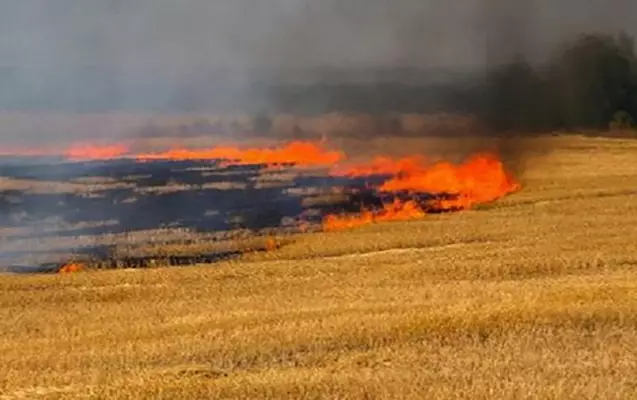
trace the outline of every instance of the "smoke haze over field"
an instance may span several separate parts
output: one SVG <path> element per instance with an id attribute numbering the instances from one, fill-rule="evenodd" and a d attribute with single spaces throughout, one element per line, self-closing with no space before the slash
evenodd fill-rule
<path id="1" fill-rule="evenodd" d="M 365 80 L 373 82 L 396 79 L 433 80 L 454 77 L 453 72 L 479 71 L 482 67 L 520 50 L 531 57 L 541 57 L 563 38 L 582 31 L 620 31 L 637 32 L 637 3 L 633 0 L 540 0 L 518 1 L 492 0 L 352 0 L 348 1 L 272 0 L 231 0 L 226 1 L 180 0 L 93 1 L 79 0 L 1 0 L 3 5 L 0 17 L 0 109 L 85 111 L 140 110 L 162 111 L 240 108 L 250 102 L 260 104 L 268 101 L 266 95 L 255 94 L 255 81 L 262 85 L 280 80 L 317 79 L 326 82 Z M 422 71 L 410 75 L 404 68 Z"/>
<path id="2" fill-rule="evenodd" d="M 463 67 L 481 65 L 485 55 L 485 35 L 504 36 L 507 41 L 514 31 L 518 40 L 527 40 L 542 48 L 574 32 L 601 30 L 637 30 L 637 7 L 632 0 L 539 0 L 517 1 L 491 0 L 410 0 L 388 1 L 374 0 L 326 1 L 292 0 L 243 0 L 221 1 L 187 0 L 88 1 L 76 0 L 27 0 L 15 1 L 3 0 L 0 29 L 0 65 L 21 68 L 51 69 L 80 67 L 129 68 L 148 68 L 167 75 L 180 73 L 199 68 L 309 68 L 325 66 L 344 67 Z"/>

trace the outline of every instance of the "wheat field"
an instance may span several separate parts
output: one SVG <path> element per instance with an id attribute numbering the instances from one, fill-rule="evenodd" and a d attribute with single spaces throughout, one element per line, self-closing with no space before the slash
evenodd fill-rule
<path id="1" fill-rule="evenodd" d="M 637 393 L 637 141 L 572 137 L 551 138 L 551 152 L 527 158 L 522 190 L 494 204 L 459 213 L 429 216 L 417 221 L 371 225 L 348 232 L 304 234 L 277 251 L 213 266 L 166 269 L 104 271 L 52 276 L 2 276 L 0 284 L 0 399 L 15 399 L 272 398 L 537 399 L 636 399 Z"/>

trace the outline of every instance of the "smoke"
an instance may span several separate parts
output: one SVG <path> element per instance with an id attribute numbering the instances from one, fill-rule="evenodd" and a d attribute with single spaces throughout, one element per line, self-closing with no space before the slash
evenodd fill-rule
<path id="1" fill-rule="evenodd" d="M 0 110 L 19 110 L 28 113 L 101 113 L 113 116 L 99 128 L 102 136 L 132 129 L 130 123 L 119 122 L 117 113 L 149 115 L 174 112 L 253 113 L 265 110 L 280 111 L 280 95 L 271 93 L 288 84 L 312 82 L 338 86 L 333 92 L 301 91 L 286 101 L 297 109 L 320 113 L 348 103 L 342 99 L 351 97 L 355 109 L 360 103 L 373 102 L 372 111 L 390 107 L 438 109 L 443 100 L 426 86 L 403 103 L 374 89 L 379 82 L 398 81 L 416 84 L 455 80 L 458 74 L 475 74 L 520 55 L 532 61 L 541 61 L 559 42 L 578 33 L 596 31 L 637 33 L 637 3 L 631 0 L 455 0 L 392 0 L 321 0 L 241 0 L 225 1 L 187 0 L 153 0 L 88 2 L 80 0 L 26 0 L 4 2 L 0 22 Z M 0 126 L 0 142 L 15 139 L 17 130 L 21 139 L 62 139 L 91 134 L 92 127 L 78 126 L 72 135 L 66 125 L 28 124 L 13 122 Z M 350 96 L 339 85 L 362 82 L 373 89 L 356 91 Z"/>
<path id="2" fill-rule="evenodd" d="M 86 2 L 79 0 L 24 0 L 17 2 L 5 1 L 0 19 L 0 61 L 1 75 L 0 108 L 45 109 L 63 108 L 73 110 L 145 109 L 155 110 L 196 107 L 198 102 L 244 106 L 253 83 L 270 79 L 318 79 L 315 71 L 327 67 L 356 70 L 351 75 L 365 74 L 376 69 L 397 69 L 407 67 L 420 69 L 475 70 L 514 51 L 540 57 L 553 45 L 569 35 L 582 31 L 623 29 L 633 33 L 637 30 L 636 6 L 631 0 L 529 0 L 525 1 L 485 0 L 403 0 L 390 2 L 382 0 L 321 1 L 297 0 L 241 0 L 218 2 L 199 0 L 155 0 Z"/>
<path id="3" fill-rule="evenodd" d="M 540 0 L 507 1 L 503 0 L 482 0 L 482 19 L 485 42 L 485 70 L 488 74 L 508 63 L 523 62 L 517 66 L 525 69 L 525 64 L 537 71 L 542 71 L 543 66 L 565 42 L 572 41 L 582 34 L 621 33 L 635 34 L 637 2 L 618 0 L 608 2 L 591 0 L 577 2 L 564 0 L 551 2 Z M 491 98 L 489 93 L 483 100 L 488 117 L 521 128 L 522 132 L 507 131 L 496 135 L 491 129 L 480 133 L 486 144 L 497 149 L 509 167 L 522 178 L 526 157 L 551 150 L 547 139 L 533 135 L 539 129 L 548 129 L 541 124 L 553 117 L 548 117 L 554 113 L 547 104 L 538 104 L 538 98 L 552 104 L 553 99 L 537 96 L 538 90 L 545 90 L 534 83 L 518 69 L 516 73 L 498 84 L 504 85 L 509 94 L 504 97 Z M 547 117 L 537 118 L 543 112 Z M 553 94 L 559 88 L 551 88 Z"/>

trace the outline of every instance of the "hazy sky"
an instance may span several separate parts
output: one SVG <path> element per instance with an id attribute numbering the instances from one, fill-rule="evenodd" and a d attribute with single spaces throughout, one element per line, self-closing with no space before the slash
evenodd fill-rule
<path id="1" fill-rule="evenodd" d="M 637 0 L 537 0 L 533 1 L 497 0 L 17 0 L 0 0 L 0 65 L 22 67 L 65 67 L 69 66 L 140 67 L 166 71 L 227 66 L 233 68 L 346 66 L 463 66 L 480 64 L 485 58 L 485 36 L 488 32 L 501 47 L 529 46 L 529 51 L 540 48 L 564 35 L 584 30 L 625 30 L 637 34 Z"/>
<path id="2" fill-rule="evenodd" d="M 304 73 L 306 68 L 329 67 L 391 68 L 396 66 L 461 68 L 481 66 L 513 51 L 521 51 L 529 55 L 542 53 L 563 38 L 582 31 L 627 31 L 637 36 L 637 0 L 200 0 L 0 0 L 0 118 L 3 110 L 89 111 L 136 110 L 183 110 L 234 107 L 240 110 L 267 109 L 270 99 L 254 96 L 252 82 L 256 80 L 271 82 L 271 78 L 298 79 L 289 69 L 295 69 L 300 80 L 318 78 Z M 68 137 L 71 132 L 104 135 L 118 130 L 117 123 L 99 122 L 99 132 L 91 122 L 77 127 L 49 120 L 35 121 L 27 114 L 26 119 L 5 121 L 0 124 L 0 141 L 19 138 Z M 231 81 L 226 75 L 194 74 L 194 70 L 207 70 L 222 67 L 232 67 Z M 347 78 L 320 75 L 319 79 L 360 79 L 366 75 L 354 69 Z M 307 99 L 317 111 L 323 106 L 320 100 Z M 76 67 L 99 67 L 96 71 Z M 369 79 L 379 79 L 374 72 Z"/>

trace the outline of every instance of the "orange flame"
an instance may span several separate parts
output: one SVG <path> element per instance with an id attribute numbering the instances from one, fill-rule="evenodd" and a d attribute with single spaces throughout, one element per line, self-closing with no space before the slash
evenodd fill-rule
<path id="1" fill-rule="evenodd" d="M 124 157 L 129 153 L 129 149 L 127 145 L 123 144 L 107 144 L 101 145 L 86 143 L 75 143 L 65 149 L 51 149 L 31 148 L 17 147 L 0 149 L 0 156 L 35 157 L 62 157 L 68 160 L 74 161 L 109 160 Z"/>
<path id="2" fill-rule="evenodd" d="M 305 141 L 295 141 L 275 148 L 243 148 L 228 146 L 224 146 L 201 149 L 174 148 L 161 152 L 147 153 L 132 153 L 128 145 L 121 143 L 100 145 L 87 143 L 76 143 L 63 150 L 17 148 L 0 150 L 0 156 L 63 156 L 66 160 L 77 161 L 104 160 L 122 158 L 132 158 L 139 161 L 162 160 L 182 161 L 187 160 L 224 160 L 228 164 L 240 165 L 253 164 L 263 164 L 267 165 L 282 164 L 294 164 L 298 166 L 327 166 L 335 164 L 342 160 L 346 156 L 342 152 L 328 150 L 320 143 Z"/>
<path id="3" fill-rule="evenodd" d="M 332 170 L 332 175 L 339 176 L 356 177 L 376 175 L 395 175 L 407 171 L 412 171 L 423 168 L 425 161 L 424 157 L 416 155 L 395 160 L 391 158 L 382 156 L 376 157 L 370 164 L 357 164 L 341 167 L 337 167 Z"/>
<path id="4" fill-rule="evenodd" d="M 502 162 L 493 154 L 478 154 L 457 165 L 447 162 L 428 164 L 422 156 L 413 156 L 397 159 L 379 156 L 367 164 L 337 166 L 332 168 L 331 175 L 354 177 L 384 175 L 392 177 L 377 188 L 380 192 L 390 193 L 403 192 L 418 194 L 446 194 L 445 198 L 426 205 L 440 210 L 467 209 L 476 205 L 493 201 L 518 190 L 521 186 L 507 172 Z M 227 164 L 243 165 L 250 164 L 264 164 L 270 167 L 285 164 L 292 164 L 303 167 L 335 166 L 346 159 L 344 152 L 328 150 L 324 145 L 325 137 L 319 142 L 295 141 L 273 148 L 243 148 L 231 146 L 224 146 L 199 149 L 173 148 L 163 152 L 132 153 L 126 144 L 97 145 L 93 144 L 76 144 L 61 152 L 43 151 L 35 149 L 22 149 L 17 152 L 0 151 L 0 154 L 21 155 L 62 155 L 70 160 L 103 160 L 126 157 L 140 161 L 161 160 L 219 160 Z M 420 202 L 395 200 L 379 211 L 363 210 L 357 215 L 341 216 L 329 215 L 323 221 L 324 230 L 341 229 L 381 221 L 422 218 L 427 211 Z"/>
<path id="5" fill-rule="evenodd" d="M 80 272 L 85 270 L 85 265 L 81 263 L 75 262 L 69 262 L 62 266 L 58 271 L 58 273 L 63 274 L 73 273 Z"/>
<path id="6" fill-rule="evenodd" d="M 491 154 L 480 154 L 472 157 L 460 165 L 456 165 L 446 162 L 441 162 L 426 170 L 417 170 L 413 173 L 408 171 L 386 182 L 379 189 L 388 192 L 402 191 L 432 193 L 444 193 L 457 195 L 457 200 L 445 200 L 440 204 L 442 209 L 457 208 L 469 208 L 474 205 L 493 201 L 515 191 L 519 190 L 520 186 L 506 171 L 501 161 Z"/>
<path id="7" fill-rule="evenodd" d="M 265 250 L 269 252 L 273 251 L 279 248 L 279 244 L 275 238 L 271 236 L 270 236 L 266 239 L 265 244 Z"/>
<path id="8" fill-rule="evenodd" d="M 393 221 L 403 221 L 420 218 L 424 217 L 425 213 L 415 201 L 408 201 L 402 202 L 397 200 L 392 203 L 384 205 L 384 209 L 379 212 L 367 211 L 363 211 L 358 215 L 328 215 L 323 222 L 323 229 L 326 231 L 334 231 L 352 228 L 376 222 Z"/>
<path id="9" fill-rule="evenodd" d="M 126 156 L 129 152 L 128 146 L 121 144 L 102 145 L 84 144 L 75 144 L 68 148 L 64 153 L 64 157 L 69 160 L 75 161 L 96 160 L 106 160 L 120 158 Z"/>
<path id="10" fill-rule="evenodd" d="M 379 187 L 380 192 L 395 192 L 404 191 L 410 193 L 445 194 L 453 197 L 449 199 L 436 200 L 433 207 L 439 210 L 466 209 L 479 204 L 491 202 L 520 189 L 520 185 L 507 173 L 503 164 L 496 156 L 489 154 L 477 154 L 458 166 L 448 162 L 441 162 L 427 168 L 419 157 L 410 157 L 399 160 L 393 160 L 386 158 L 378 158 L 368 167 L 356 167 L 344 172 L 350 176 L 370 175 L 374 173 L 386 173 L 391 172 L 394 176 Z M 383 210 L 375 212 L 363 209 L 359 215 L 341 216 L 330 215 L 323 220 L 323 229 L 330 231 L 349 228 L 379 221 L 414 219 L 423 217 L 426 213 L 419 204 L 413 201 L 394 200 L 390 205 L 385 205 Z"/>
<path id="11" fill-rule="evenodd" d="M 288 163 L 303 166 L 317 166 L 330 165 L 338 162 L 345 157 L 342 152 L 334 151 L 329 151 L 312 142 L 294 141 L 282 147 L 276 148 L 251 148 L 243 149 L 235 147 L 215 147 L 207 149 L 173 149 L 165 152 L 140 154 L 136 155 L 137 159 L 142 161 L 153 160 L 206 160 L 221 159 L 226 160 L 231 164 L 239 165 L 252 164 L 279 164 Z"/>

